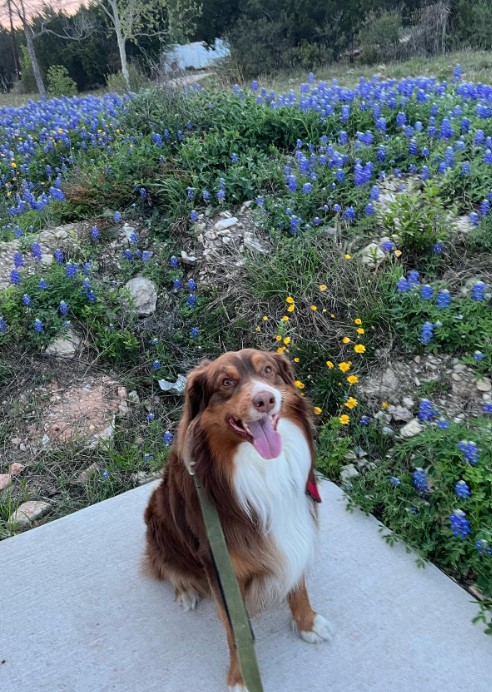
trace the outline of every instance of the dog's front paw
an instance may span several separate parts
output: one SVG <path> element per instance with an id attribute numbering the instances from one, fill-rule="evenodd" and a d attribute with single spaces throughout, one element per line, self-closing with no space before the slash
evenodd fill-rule
<path id="1" fill-rule="evenodd" d="M 186 612 L 190 610 L 195 610 L 196 606 L 200 599 L 199 595 L 195 589 L 191 588 L 189 590 L 180 592 L 176 597 L 176 600 L 180 608 Z"/>
<path id="2" fill-rule="evenodd" d="M 316 614 L 313 621 L 313 625 L 311 631 L 305 631 L 299 630 L 300 637 L 306 642 L 314 644 L 324 641 L 330 641 L 333 636 L 333 629 L 330 623 L 320 614 Z"/>

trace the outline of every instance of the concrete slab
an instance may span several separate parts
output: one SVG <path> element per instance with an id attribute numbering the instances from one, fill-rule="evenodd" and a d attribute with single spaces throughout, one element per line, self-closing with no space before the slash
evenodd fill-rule
<path id="1" fill-rule="evenodd" d="M 174 602 L 170 588 L 139 576 L 138 566 L 143 544 L 143 511 L 152 486 L 145 486 L 0 543 L 0 691 L 5 692 L 105 692 L 111 690 L 134 692 L 186 692 L 199 688 L 201 692 L 215 692 L 225 689 L 226 653 L 225 637 L 210 602 L 203 602 L 195 612 L 182 613 Z M 341 490 L 325 481 L 320 488 L 325 502 L 321 506 L 322 533 L 318 559 L 309 583 L 313 604 L 336 625 L 336 637 L 332 643 L 313 646 L 300 641 L 290 629 L 287 608 L 267 613 L 253 620 L 265 692 L 353 692 L 376 691 L 401 692 L 483 692 L 491 690 L 492 641 L 470 622 L 476 610 L 468 594 L 432 566 L 420 571 L 403 548 L 389 548 L 378 534 L 378 522 L 357 512 L 346 513 Z"/>

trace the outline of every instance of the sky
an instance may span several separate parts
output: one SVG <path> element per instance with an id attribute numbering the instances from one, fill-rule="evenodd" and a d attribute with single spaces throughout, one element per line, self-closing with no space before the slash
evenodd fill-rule
<path id="1" fill-rule="evenodd" d="M 76 11 L 78 7 L 82 4 L 83 0 L 48 0 L 44 2 L 41 0 L 24 0 L 25 7 L 31 11 L 35 11 L 44 5 L 46 5 L 55 9 L 63 9 L 68 13 L 72 13 Z M 0 10 L 0 22 L 4 27 L 9 28 L 9 20 L 8 13 L 5 8 L 6 0 L 0 0 L 1 7 Z M 14 25 L 19 26 L 19 21 L 15 19 L 15 11 L 13 7 L 14 21 Z M 16 0 L 12 0 L 13 4 Z"/>

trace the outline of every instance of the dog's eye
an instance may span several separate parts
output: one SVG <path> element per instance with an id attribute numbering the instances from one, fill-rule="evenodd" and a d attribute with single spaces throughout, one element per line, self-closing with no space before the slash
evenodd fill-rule
<path id="1" fill-rule="evenodd" d="M 225 387 L 230 387 L 235 385 L 233 384 L 235 384 L 233 380 L 229 378 L 224 378 L 222 381 L 222 385 Z"/>
<path id="2" fill-rule="evenodd" d="M 267 375 L 267 376 L 272 374 L 273 370 L 271 366 L 265 366 L 264 370 L 263 371 L 264 374 Z"/>

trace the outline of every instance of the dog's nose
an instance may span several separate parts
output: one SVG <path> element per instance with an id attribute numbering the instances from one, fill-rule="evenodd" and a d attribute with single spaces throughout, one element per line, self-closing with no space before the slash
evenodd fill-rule
<path id="1" fill-rule="evenodd" d="M 265 390 L 263 391 L 257 392 L 253 398 L 253 404 L 256 410 L 263 413 L 268 413 L 274 408 L 275 404 L 275 398 L 273 393 Z"/>

